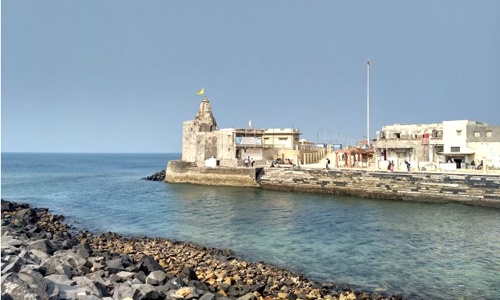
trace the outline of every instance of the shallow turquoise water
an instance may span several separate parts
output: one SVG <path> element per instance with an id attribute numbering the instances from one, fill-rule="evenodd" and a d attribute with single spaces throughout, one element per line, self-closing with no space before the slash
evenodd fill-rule
<path id="1" fill-rule="evenodd" d="M 401 293 L 410 298 L 422 297 L 428 299 L 500 299 L 500 210 L 453 204 L 423 203 L 379 200 L 268 191 L 250 188 L 211 187 L 188 185 L 172 185 L 161 182 L 151 182 L 139 179 L 164 168 L 170 159 L 179 159 L 179 155 L 159 154 L 24 154 L 2 153 L 2 199 L 27 202 L 66 215 L 70 222 L 78 221 L 77 226 L 98 232 L 112 231 L 128 235 L 149 235 L 191 241 L 212 246 L 231 249 L 244 258 L 272 263 L 307 275 L 310 279 L 350 284 L 363 289 Z"/>

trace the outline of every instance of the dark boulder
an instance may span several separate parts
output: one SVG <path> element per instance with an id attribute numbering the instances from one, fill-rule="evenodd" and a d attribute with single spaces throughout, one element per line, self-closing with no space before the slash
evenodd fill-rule
<path id="1" fill-rule="evenodd" d="M 29 243 L 27 247 L 28 250 L 37 250 L 43 252 L 43 253 L 52 254 L 54 251 L 55 250 L 53 244 L 47 239 L 43 239 L 41 240 L 37 240 Z"/>
<path id="2" fill-rule="evenodd" d="M 2 199 L 1 200 L 1 211 L 4 212 L 10 212 L 14 210 L 14 204 L 12 202 L 6 201 Z"/>
<path id="3" fill-rule="evenodd" d="M 153 181 L 164 181 L 165 177 L 165 170 L 162 170 L 158 172 L 150 176 L 148 176 L 141 179 L 143 179 Z"/>
<path id="4" fill-rule="evenodd" d="M 28 284 L 35 294 L 39 295 L 42 299 L 48 299 L 48 295 L 45 291 L 46 286 L 44 278 L 42 274 L 32 269 L 28 266 L 24 266 L 21 270 L 17 275 L 27 284 Z"/>
<path id="5" fill-rule="evenodd" d="M 107 276 L 110 281 L 115 282 L 121 282 L 122 280 L 122 278 L 116 274 L 109 274 L 111 275 Z"/>
<path id="6" fill-rule="evenodd" d="M 36 212 L 34 209 L 30 208 L 26 208 L 18 211 L 15 216 L 20 219 L 22 219 L 30 223 L 35 223 L 36 221 Z"/>
<path id="7" fill-rule="evenodd" d="M 229 288 L 231 285 L 227 283 L 224 282 L 220 284 L 220 289 L 224 291 L 225 292 L 227 292 Z"/>
<path id="8" fill-rule="evenodd" d="M 88 245 L 79 243 L 81 244 L 79 244 L 73 247 L 73 251 L 77 254 L 85 259 L 89 258 L 90 254 L 92 253 L 92 249 Z"/>
<path id="9" fill-rule="evenodd" d="M 135 284 L 131 287 L 135 289 L 140 292 L 140 299 L 158 299 L 159 297 L 159 293 L 152 285 L 148 284 Z"/>
<path id="10" fill-rule="evenodd" d="M 23 258 L 17 257 L 13 257 L 13 260 L 4 267 L 3 267 L 1 272 L 3 276 L 3 274 L 12 273 L 16 273 L 20 271 L 22 266 L 25 264 L 25 260 Z"/>
<path id="11" fill-rule="evenodd" d="M 56 272 L 60 275 L 65 275 L 70 278 L 71 278 L 73 271 L 72 273 L 72 269 L 69 265 L 62 263 L 55 267 Z"/>
<path id="12" fill-rule="evenodd" d="M 29 225 L 27 226 L 28 232 L 32 234 L 36 233 L 40 233 L 42 230 L 43 229 L 39 226 L 35 224 L 36 225 Z"/>
<path id="13" fill-rule="evenodd" d="M 189 280 L 189 281 L 194 280 L 198 280 L 198 278 L 193 268 L 187 267 L 185 267 L 182 272 L 181 275 Z"/>
<path id="14" fill-rule="evenodd" d="M 177 277 L 177 278 L 172 279 L 167 282 L 167 284 L 166 284 L 170 291 L 171 290 L 175 290 L 179 289 L 183 287 L 186 287 L 187 285 L 181 278 Z"/>
<path id="15" fill-rule="evenodd" d="M 160 298 L 163 299 L 167 296 L 169 291 L 170 291 L 169 287 L 166 285 L 161 285 L 163 286 L 159 286 L 155 288 L 158 291 L 159 295 Z"/>
<path id="16" fill-rule="evenodd" d="M 35 211 L 36 217 L 39 218 L 40 218 L 48 213 L 48 209 L 46 208 L 36 208 Z"/>
<path id="17" fill-rule="evenodd" d="M 255 292 L 255 291 L 261 294 L 263 294 L 264 291 L 266 287 L 267 286 L 263 283 L 258 283 L 250 286 L 250 291 Z"/>
<path id="18" fill-rule="evenodd" d="M 14 228 L 21 228 L 26 227 L 26 226 L 28 223 L 28 221 L 24 219 L 19 218 L 15 218 L 11 220 L 9 225 Z"/>
<path id="19" fill-rule="evenodd" d="M 287 298 L 290 300 L 295 300 L 299 297 L 294 293 L 292 292 L 288 294 Z"/>
<path id="20" fill-rule="evenodd" d="M 141 294 L 140 291 L 132 287 L 125 283 L 119 285 L 115 287 L 113 295 L 113 299 L 118 300 L 129 298 L 136 300 L 140 299 Z"/>
<path id="21" fill-rule="evenodd" d="M 211 293 L 207 293 L 203 295 L 200 299 L 201 300 L 213 300 L 215 299 L 215 295 Z"/>
<path id="22" fill-rule="evenodd" d="M 166 276 L 165 272 L 158 270 L 150 273 L 146 279 L 146 283 L 148 284 L 155 285 L 161 285 L 165 279 L 166 277 Z"/>
<path id="23" fill-rule="evenodd" d="M 255 300 L 257 299 L 255 295 L 252 293 L 248 293 L 236 299 L 239 300 Z"/>
<path id="24" fill-rule="evenodd" d="M 146 282 L 147 277 L 143 271 L 140 271 L 134 274 L 134 278 L 140 280 L 142 283 Z"/>
<path id="25" fill-rule="evenodd" d="M 154 271 L 164 271 L 163 267 L 153 258 L 147 255 L 143 255 L 139 263 L 140 264 L 139 269 L 145 273 L 146 274 L 148 274 Z"/>
<path id="26" fill-rule="evenodd" d="M 109 296 L 110 294 L 107 288 L 103 283 L 96 281 L 95 281 L 84 276 L 77 276 L 79 277 L 74 277 L 73 279 L 76 283 L 79 289 L 89 292 L 86 294 L 89 294 L 97 296 L 101 298 L 104 297 Z"/>
<path id="27" fill-rule="evenodd" d="M 209 289 L 208 285 L 202 282 L 195 280 L 196 281 L 192 281 L 187 285 L 195 287 L 198 290 L 204 291 L 208 292 L 209 290 Z"/>
<path id="28" fill-rule="evenodd" d="M 35 300 L 42 299 L 40 295 L 37 295 L 35 291 L 26 284 L 18 275 L 14 273 L 9 274 L 2 277 L 1 289 L 2 291 L 1 299 L 7 299 L 18 300 L 31 299 Z"/>
<path id="29" fill-rule="evenodd" d="M 243 289 L 238 286 L 230 286 L 227 291 L 228 296 L 235 297 L 239 297 L 246 294 L 249 292 L 247 290 L 245 294 L 245 292 Z"/>
<path id="30" fill-rule="evenodd" d="M 122 263 L 122 259 L 121 258 L 117 258 L 115 259 L 109 260 L 104 263 L 106 263 L 105 270 L 110 271 L 108 272 L 116 274 L 120 271 L 124 271 L 125 269 L 125 268 Z"/>

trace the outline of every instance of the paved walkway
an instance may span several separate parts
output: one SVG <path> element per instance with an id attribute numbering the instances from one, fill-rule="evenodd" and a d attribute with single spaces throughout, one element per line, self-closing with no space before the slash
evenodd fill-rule
<path id="1" fill-rule="evenodd" d="M 476 170 L 461 169 L 454 171 L 433 171 L 429 170 L 425 171 L 413 170 L 409 171 L 412 173 L 434 173 L 439 174 L 437 173 L 458 174 L 479 174 L 496 175 L 500 175 L 500 170 Z M 381 171 L 390 172 L 385 169 L 368 168 L 336 168 L 330 165 L 330 170 L 351 170 L 374 171 Z M 317 163 L 315 164 L 300 165 L 302 169 L 325 169 L 325 163 Z M 401 169 L 399 170 L 395 170 L 395 172 L 401 173 L 405 173 L 409 172 L 405 169 Z M 280 165 L 280 167 L 287 168 L 291 168 L 291 165 Z"/>

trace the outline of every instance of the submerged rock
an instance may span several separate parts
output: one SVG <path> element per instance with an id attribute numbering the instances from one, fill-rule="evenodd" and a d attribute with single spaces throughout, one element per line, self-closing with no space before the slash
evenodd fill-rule
<path id="1" fill-rule="evenodd" d="M 153 181 L 164 181 L 165 179 L 165 174 L 166 174 L 165 170 L 161 170 L 161 171 L 154 173 L 153 175 L 142 178 L 143 179 Z"/>

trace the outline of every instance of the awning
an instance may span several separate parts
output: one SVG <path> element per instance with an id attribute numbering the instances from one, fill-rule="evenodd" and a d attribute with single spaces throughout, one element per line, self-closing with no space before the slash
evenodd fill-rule
<path id="1" fill-rule="evenodd" d="M 438 154 L 454 156 L 458 156 L 469 155 L 476 153 L 474 152 L 439 152 Z"/>

